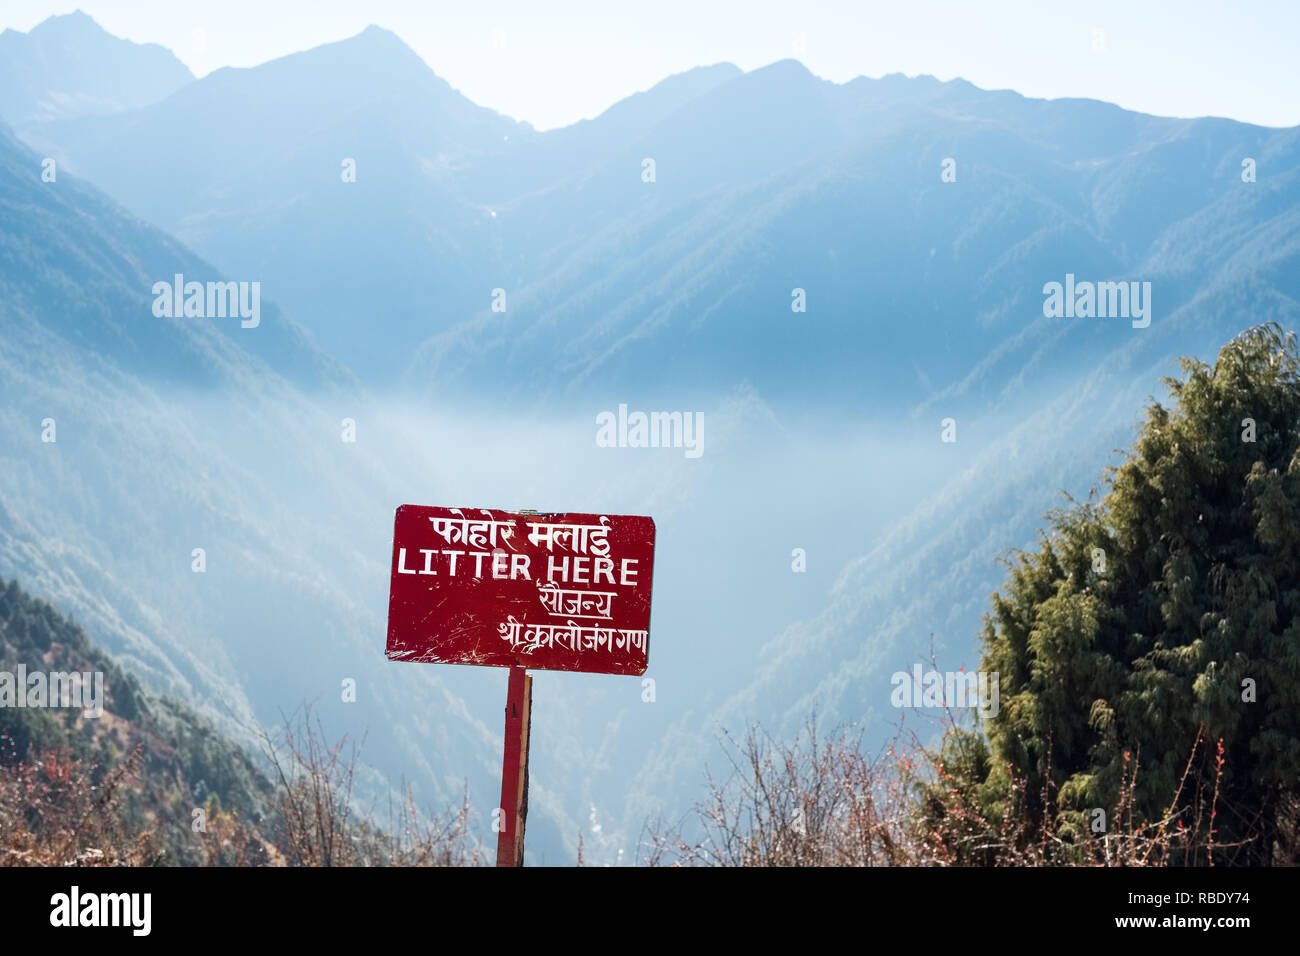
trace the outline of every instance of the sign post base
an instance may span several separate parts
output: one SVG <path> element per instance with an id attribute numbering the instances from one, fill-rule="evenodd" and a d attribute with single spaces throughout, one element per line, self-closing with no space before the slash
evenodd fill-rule
<path id="1" fill-rule="evenodd" d="M 498 833 L 497 867 L 515 867 L 523 865 L 524 837 L 527 811 L 528 761 L 531 712 L 531 695 L 532 675 L 518 665 L 510 667 L 505 715 L 504 747 L 500 829 Z"/>

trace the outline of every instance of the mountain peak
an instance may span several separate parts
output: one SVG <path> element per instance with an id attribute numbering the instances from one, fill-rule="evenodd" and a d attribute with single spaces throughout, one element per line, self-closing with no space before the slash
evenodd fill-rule
<path id="1" fill-rule="evenodd" d="M 375 24 L 371 24 L 359 33 L 340 41 L 342 45 L 373 50 L 382 50 L 401 51 L 403 55 L 418 56 L 412 48 L 393 31 Z"/>
<path id="2" fill-rule="evenodd" d="M 753 70 L 751 74 L 762 74 L 766 76 L 787 78 L 797 78 L 801 80 L 805 78 L 813 78 L 814 75 L 800 60 L 793 58 L 784 58 Z"/>
<path id="3" fill-rule="evenodd" d="M 103 115 L 144 106 L 166 97 L 193 79 L 191 71 L 167 49 L 152 43 L 141 44 L 112 35 L 81 9 L 71 13 L 51 16 L 25 33 L 7 30 L 0 34 L 0 116 L 15 127 L 78 116 Z"/>
<path id="4" fill-rule="evenodd" d="M 110 35 L 91 16 L 78 8 L 71 13 L 52 15 L 32 28 L 29 35 L 34 36 L 40 35 L 61 37 L 74 36 L 85 36 L 93 34 Z"/>
<path id="5" fill-rule="evenodd" d="M 327 43 L 271 61 L 262 67 L 275 64 L 300 66 L 310 64 L 318 68 L 322 64 L 333 64 L 328 69 L 364 67 L 368 72 L 378 71 L 390 77 L 401 74 L 411 78 L 433 73 L 422 57 L 394 32 L 372 23 L 359 33 L 340 40 Z"/>
<path id="6" fill-rule="evenodd" d="M 809 92 L 827 84 L 799 60 L 792 58 L 784 58 L 754 69 L 744 74 L 742 78 L 743 85 L 751 91 L 757 91 L 759 95 L 773 97 L 783 97 L 797 91 Z"/>

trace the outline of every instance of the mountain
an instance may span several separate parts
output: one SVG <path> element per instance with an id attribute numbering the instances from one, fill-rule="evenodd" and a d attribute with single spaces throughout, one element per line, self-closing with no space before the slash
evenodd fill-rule
<path id="1" fill-rule="evenodd" d="M 1066 277 L 1152 282 L 1157 322 L 1204 292 L 1204 281 L 1220 272 L 1256 269 L 1231 243 L 1187 240 L 1195 222 L 1198 236 L 1264 237 L 1295 226 L 1289 196 L 1300 161 L 1296 130 L 1269 130 L 1221 120 L 1165 120 L 1082 101 L 1039 102 L 953 83 L 891 78 L 835 86 L 787 61 L 734 78 L 626 141 L 621 152 L 566 190 L 534 194 L 498 214 L 500 228 L 520 245 L 541 234 L 555 251 L 512 296 L 506 315 L 488 310 L 430 338 L 411 367 L 408 382 L 440 401 L 492 373 L 505 380 L 507 394 L 571 407 L 592 394 L 650 401 L 707 393 L 715 382 L 751 382 L 771 401 L 832 400 L 840 407 L 910 411 L 951 393 L 976 393 L 992 408 L 1009 379 L 1043 387 L 1088 370 L 1133 330 L 1127 321 L 1064 322 L 1043 317 L 1043 286 Z M 1242 158 L 1267 156 L 1268 182 L 1242 183 Z M 1275 253 L 1266 253 L 1256 270 L 1261 282 L 1279 277 Z M 641 157 L 656 159 L 656 182 L 640 181 Z M 791 311 L 793 290 L 805 289 L 807 313 Z M 940 179 L 946 158 L 955 160 L 956 182 Z"/>
<path id="2" fill-rule="evenodd" d="M 241 317 L 216 320 L 209 324 L 176 318 L 158 319 L 154 313 L 154 283 L 174 284 L 176 273 L 202 283 L 228 279 L 164 233 L 130 216 L 98 192 L 65 175 L 43 183 L 41 158 L 21 145 L 10 131 L 0 125 L 0 212 L 5 298 L 0 310 L 13 320 L 10 334 L 38 333 L 54 333 L 95 355 L 112 358 L 123 370 L 151 379 L 197 387 L 263 374 L 259 361 L 244 367 L 253 356 L 304 387 L 329 390 L 356 383 L 352 375 L 314 346 L 302 328 L 286 318 L 270 298 L 259 311 L 256 328 L 244 328 Z"/>
<path id="3" fill-rule="evenodd" d="M 407 500 L 585 503 L 614 512 L 625 505 L 609 490 L 633 487 L 628 477 L 584 483 L 543 481 L 591 444 L 449 416 L 433 421 L 395 405 L 381 405 L 273 303 L 268 289 L 258 326 L 244 329 L 240 319 L 156 315 L 153 286 L 180 273 L 189 281 L 221 281 L 227 275 L 64 170 L 52 183 L 41 179 L 41 157 L 0 126 L 0 574 L 57 605 L 142 686 L 200 712 L 225 737 L 244 746 L 306 702 L 330 738 L 365 741 L 354 794 L 365 807 L 382 808 L 397 789 L 409 783 L 417 806 L 436 813 L 459 804 L 468 785 L 474 808 L 472 841 L 489 846 L 500 768 L 499 671 L 481 668 L 435 668 L 390 663 L 382 654 L 393 508 Z M 571 799 L 583 776 L 568 769 L 590 749 L 617 739 L 615 726 L 590 722 L 593 698 L 609 701 L 610 688 L 547 688 L 549 732 L 538 743 L 530 853 L 566 860 L 584 813 Z M 622 765 L 581 772 L 598 778 L 591 793 L 605 806 L 621 788 Z M 491 465 L 509 454 L 531 460 L 530 481 Z M 470 484 L 452 465 L 482 462 L 489 470 Z M 663 481 L 638 467 L 643 488 Z"/>
<path id="4" fill-rule="evenodd" d="M 788 60 L 746 74 L 725 63 L 675 76 L 587 121 L 542 134 L 468 103 L 391 33 L 372 27 L 358 36 L 247 70 L 220 70 L 152 107 L 108 119 L 49 123 L 26 135 L 149 220 L 168 230 L 234 275 L 275 277 L 281 301 L 370 384 L 446 403 L 494 379 L 493 400 L 575 410 L 589 403 L 706 395 L 747 383 L 786 408 L 813 396 L 854 407 L 908 412 L 949 394 L 977 393 L 994 408 L 1008 378 L 1044 385 L 1087 370 L 1113 347 L 1121 323 L 1062 323 L 1042 317 L 1043 285 L 1063 278 L 1152 281 L 1163 315 L 1196 298 L 1201 275 L 1251 265 L 1224 247 L 1198 243 L 1198 261 L 1189 260 L 1174 240 L 1194 219 L 1227 236 L 1270 228 L 1260 196 L 1297 168 L 1296 134 L 1222 120 L 1170 120 L 1085 100 L 1041 101 L 922 76 L 828 83 Z M 1268 172 L 1256 185 L 1240 181 L 1242 158 L 1257 157 Z M 344 158 L 357 159 L 357 182 L 341 182 Z M 807 312 L 790 311 L 795 288 L 805 290 Z M 654 182 L 642 181 L 645 159 L 655 161 Z M 946 159 L 953 159 L 956 182 L 942 181 Z"/>
<path id="5" fill-rule="evenodd" d="M 322 706 L 319 715 L 337 736 L 397 723 L 405 700 L 436 693 L 437 679 L 414 668 L 393 674 L 383 668 L 381 609 L 365 598 L 385 564 L 385 525 L 400 494 L 385 467 L 343 440 L 345 417 L 359 421 L 362 443 L 377 441 L 382 425 L 351 377 L 267 299 L 258 327 L 245 329 L 237 318 L 159 317 L 152 309 L 151 285 L 179 273 L 200 281 L 224 279 L 216 269 L 69 174 L 43 183 L 39 158 L 0 128 L 0 491 L 0 569 L 75 616 L 93 640 L 149 687 L 201 711 L 232 739 L 249 744 L 253 727 L 277 725 L 277 716 L 349 678 L 393 688 L 393 695 L 367 694 L 356 707 Z M 372 741 L 369 757 L 399 780 L 401 767 L 418 767 L 428 759 L 421 732 L 407 728 L 407 738 Z M 426 805 L 445 807 L 458 800 L 467 775 L 439 777 L 419 771 L 410 774 Z M 374 792 L 388 785 L 378 770 L 358 783 Z"/>
<path id="6" fill-rule="evenodd" d="M 67 168 L 95 182 L 142 218 L 162 227 L 240 280 L 275 279 L 278 299 L 300 317 L 327 350 L 376 382 L 393 371 L 392 355 L 413 346 L 489 291 L 469 289 L 465 263 L 475 262 L 478 274 L 492 275 L 498 255 L 487 209 L 463 196 L 455 184 L 463 171 L 532 134 L 531 128 L 469 103 L 390 32 L 372 27 L 350 40 L 291 55 L 251 69 L 221 68 L 152 106 L 125 114 L 120 122 L 56 122 L 28 132 L 26 138 L 66 160 Z M 355 162 L 355 182 L 344 182 L 345 161 Z"/>
<path id="7" fill-rule="evenodd" d="M 238 467 L 213 449 L 182 406 L 186 396 L 225 395 L 230 403 L 214 408 L 234 428 L 263 405 L 274 411 L 261 427 L 243 432 L 243 441 L 273 438 L 280 421 L 309 411 L 290 379 L 328 394 L 346 394 L 353 380 L 269 303 L 257 329 L 242 329 L 240 320 L 155 317 L 150 288 L 179 272 L 199 280 L 224 278 L 201 259 L 68 175 L 42 183 L 39 159 L 0 127 L 0 316 L 6 332 L 0 342 L 0 386 L 7 480 L 0 497 L 0 540 L 5 541 L 11 572 L 59 599 L 102 639 L 104 626 L 115 632 L 105 646 L 121 655 L 131 641 L 133 669 L 169 691 L 194 693 L 191 683 L 213 680 L 224 656 L 209 648 L 180 661 L 173 642 L 192 624 L 162 626 L 158 608 L 141 603 L 140 588 L 162 585 L 150 574 L 128 575 L 119 555 L 109 566 L 99 563 L 119 539 L 142 558 L 158 547 L 180 546 L 151 539 L 148 529 L 168 523 L 205 535 L 236 532 L 240 514 L 223 491 L 241 481 Z M 47 500 L 44 488 L 62 488 L 58 501 Z M 54 425 L 45 442 L 40 439 L 47 418 Z M 177 598 L 163 586 L 158 593 L 165 601 Z M 176 623 L 189 616 L 173 608 Z"/>
<path id="8" fill-rule="evenodd" d="M 479 813 L 497 800 L 503 675 L 490 669 L 395 665 L 381 656 L 393 507 L 404 502 L 654 515 L 658 532 L 649 699 L 636 682 L 545 672 L 535 676 L 529 851 L 534 862 L 570 862 L 580 831 L 590 860 L 626 863 L 647 815 L 678 816 L 697 797 L 718 729 L 757 723 L 788 732 L 815 708 L 827 723 L 859 724 L 872 746 L 892 733 L 889 675 L 927 657 L 931 633 L 943 668 L 975 665 L 975 637 L 1005 550 L 1029 546 L 1062 491 L 1085 497 L 1181 354 L 1207 358 L 1241 329 L 1267 320 L 1300 327 L 1300 134 L 1215 119 L 1167 120 L 1084 100 L 1043 101 L 920 76 L 825 82 L 790 60 L 747 73 L 724 63 L 676 76 L 580 125 L 541 133 L 464 100 L 389 32 L 377 30 L 247 70 L 220 70 L 150 106 L 112 116 L 38 123 L 0 141 L 0 572 L 61 603 L 126 667 L 221 719 L 223 729 L 317 698 L 332 728 L 368 736 L 372 793 L 407 775 L 431 803 L 454 801 L 467 779 Z M 267 304 L 262 325 L 152 316 L 150 287 L 176 273 L 262 282 Z M 705 454 L 596 445 L 594 415 L 624 405 L 704 413 Z M 1044 316 L 1045 283 L 1078 280 L 1150 283 L 1150 322 Z M 60 158 L 58 183 L 40 181 L 40 157 Z M 58 444 L 39 441 L 44 418 L 58 421 Z M 191 571 L 192 548 L 206 548 L 207 572 Z M 357 703 L 339 700 L 343 681 L 356 681 Z M 357 442 L 339 440 L 342 419 L 357 425 Z M 807 311 L 791 311 L 793 289 L 805 290 Z M 505 312 L 491 310 L 495 288 L 507 291 Z M 356 183 L 339 174 L 355 158 Z"/>
<path id="9" fill-rule="evenodd" d="M 0 714 L 0 802 L 6 812 L 37 804 L 47 786 L 51 797 L 61 790 L 60 798 L 25 820 L 26 826 L 0 824 L 0 859 L 6 866 L 31 865 L 33 859 L 60 866 L 58 843 L 47 838 L 58 832 L 58 817 L 76 823 L 77 841 L 67 840 L 61 850 L 81 864 L 103 862 L 106 848 L 98 837 L 140 855 L 133 862 L 191 865 L 207 860 L 203 845 L 192 829 L 191 808 L 206 807 L 211 813 L 234 812 L 250 823 L 262 821 L 271 803 L 272 786 L 243 749 L 217 732 L 203 717 L 181 703 L 153 695 L 89 640 L 84 631 L 47 603 L 28 595 L 17 583 L 0 581 L 0 671 L 7 675 L 89 675 L 90 708 L 16 707 L 11 701 Z M 83 787 L 85 797 L 99 793 L 119 773 L 123 792 L 106 807 L 79 808 L 67 795 Z M 249 862 L 267 862 L 270 843 L 255 836 L 239 849 Z M 19 694 L 33 687 L 13 676 Z M 22 846 L 27 833 L 41 841 L 35 846 Z M 133 846 L 138 835 L 149 833 L 144 847 Z M 75 819 L 83 808 L 86 819 Z"/>
<path id="10" fill-rule="evenodd" d="M 0 118 L 17 127 L 64 118 L 100 116 L 144 106 L 166 97 L 194 79 L 192 73 L 168 50 L 156 44 L 137 44 L 108 34 L 89 16 L 79 10 L 74 13 L 49 17 L 26 34 L 9 28 L 0 33 Z"/>

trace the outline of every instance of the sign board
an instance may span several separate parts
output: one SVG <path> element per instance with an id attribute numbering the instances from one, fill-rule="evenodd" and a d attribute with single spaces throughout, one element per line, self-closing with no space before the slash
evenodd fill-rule
<path id="1" fill-rule="evenodd" d="M 642 675 L 647 669 L 655 529 L 650 517 L 562 513 L 556 514 L 401 505 L 395 515 L 386 657 L 393 660 Z"/>

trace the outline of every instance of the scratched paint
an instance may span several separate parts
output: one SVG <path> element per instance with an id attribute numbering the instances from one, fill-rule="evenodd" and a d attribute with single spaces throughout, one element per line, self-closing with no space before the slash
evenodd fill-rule
<path id="1" fill-rule="evenodd" d="M 486 509 L 401 505 L 395 515 L 386 655 L 392 660 L 642 675 L 648 664 L 655 525 L 650 517 L 569 513 L 544 514 Z"/>

